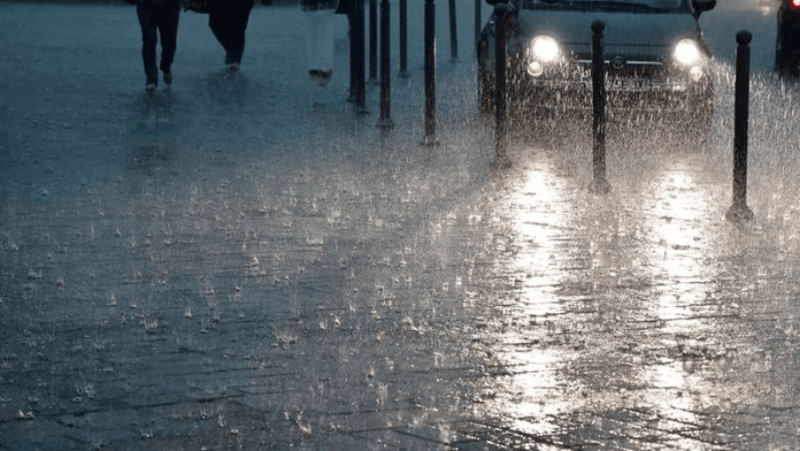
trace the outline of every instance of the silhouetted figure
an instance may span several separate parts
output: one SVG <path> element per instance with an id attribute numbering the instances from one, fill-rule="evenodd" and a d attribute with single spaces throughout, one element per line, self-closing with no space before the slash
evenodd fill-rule
<path id="1" fill-rule="evenodd" d="M 136 5 L 138 18 L 142 32 L 142 55 L 146 79 L 146 91 L 152 91 L 156 89 L 158 82 L 158 72 L 159 66 L 163 74 L 163 79 L 166 85 L 170 85 L 172 81 L 172 75 L 171 68 L 176 50 L 178 25 L 181 9 L 181 0 L 127 0 Z M 161 38 L 161 56 L 160 65 L 156 65 L 156 50 L 159 34 Z"/>
<path id="2" fill-rule="evenodd" d="M 785 78 L 796 79 L 800 78 L 800 72 L 797 67 L 800 66 L 800 0 L 781 0 L 781 4 L 778 10 L 777 17 L 778 24 L 776 60 L 776 68 L 780 77 Z"/>
<path id="3" fill-rule="evenodd" d="M 245 45 L 245 35 L 250 13 L 254 5 L 254 0 L 219 0 L 210 2 L 209 11 L 209 27 L 225 50 L 225 63 L 229 70 L 239 70 Z"/>

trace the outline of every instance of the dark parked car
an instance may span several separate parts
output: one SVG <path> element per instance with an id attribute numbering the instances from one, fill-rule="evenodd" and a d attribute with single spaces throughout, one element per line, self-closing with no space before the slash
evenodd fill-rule
<path id="1" fill-rule="evenodd" d="M 627 117 L 674 121 L 682 126 L 681 130 L 703 139 L 710 129 L 714 102 L 714 89 L 711 53 L 705 43 L 697 20 L 701 12 L 711 10 L 716 4 L 716 0 L 590 0 L 506 0 L 513 13 L 512 29 L 508 37 L 508 103 L 513 125 L 523 127 L 552 118 L 591 117 L 591 83 L 592 23 L 597 20 L 605 22 L 604 45 L 608 117 L 612 120 Z M 479 44 L 479 86 L 482 112 L 488 113 L 493 110 L 497 7 L 482 31 Z M 486 0 L 492 6 L 502 1 Z"/>

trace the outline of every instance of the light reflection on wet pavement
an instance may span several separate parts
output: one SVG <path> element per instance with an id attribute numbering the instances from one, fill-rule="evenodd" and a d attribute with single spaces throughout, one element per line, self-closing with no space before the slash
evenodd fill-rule
<path id="1" fill-rule="evenodd" d="M 469 64 L 442 67 L 440 149 L 420 149 L 421 92 L 412 84 L 395 84 L 397 133 L 380 140 L 371 117 L 356 119 L 340 105 L 345 90 L 341 80 L 327 91 L 310 92 L 298 77 L 305 68 L 275 48 L 251 46 L 253 67 L 234 79 L 219 70 L 217 53 L 203 51 L 207 30 L 199 17 L 185 15 L 183 56 L 184 83 L 144 98 L 127 62 L 139 54 L 128 48 L 118 56 L 96 41 L 75 58 L 111 57 L 108 68 L 89 74 L 98 83 L 88 92 L 73 80 L 59 81 L 60 92 L 45 87 L 58 75 L 40 59 L 59 49 L 42 49 L 27 78 L 10 71 L 9 78 L 40 96 L 10 92 L 0 110 L 11 127 L 1 136 L 4 162 L 0 222 L 0 449 L 293 449 L 728 450 L 797 449 L 800 444 L 797 353 L 800 208 L 794 87 L 780 86 L 766 74 L 755 83 L 749 204 L 757 216 L 754 224 L 738 226 L 723 220 L 730 203 L 730 66 L 720 63 L 717 110 L 711 143 L 689 149 L 656 132 L 656 139 L 609 136 L 609 196 L 589 194 L 588 128 L 517 145 L 512 170 L 491 173 L 492 132 L 463 110 L 475 111 L 475 76 Z M 90 26 L 92 37 L 115 26 L 130 33 L 128 11 L 117 7 L 7 6 L 3 20 L 14 25 L 15 15 L 46 20 L 48 7 L 70 17 L 91 11 L 109 22 Z M 291 24 L 303 16 L 288 12 L 281 24 L 257 8 L 253 21 L 252 43 L 276 39 L 300 52 L 303 40 Z M 18 66 L 16 55 L 0 51 L 3 68 Z"/>
<path id="2" fill-rule="evenodd" d="M 482 285 L 487 293 L 470 302 L 478 318 L 470 347 L 489 367 L 503 369 L 479 382 L 472 413 L 484 434 L 505 436 L 512 448 L 532 443 L 577 449 L 611 448 L 632 449 L 768 449 L 777 430 L 791 438 L 784 446 L 794 447 L 798 427 L 792 412 L 797 390 L 792 377 L 776 376 L 794 367 L 797 357 L 793 348 L 797 284 L 771 267 L 772 256 L 758 243 L 766 238 L 755 230 L 740 230 L 719 220 L 725 187 L 709 184 L 691 156 L 675 155 L 625 184 L 615 186 L 611 196 L 599 200 L 569 178 L 560 176 L 551 158 L 538 158 L 526 164 L 493 202 L 498 221 L 508 228 L 498 235 L 504 239 L 485 256 L 492 283 Z"/>

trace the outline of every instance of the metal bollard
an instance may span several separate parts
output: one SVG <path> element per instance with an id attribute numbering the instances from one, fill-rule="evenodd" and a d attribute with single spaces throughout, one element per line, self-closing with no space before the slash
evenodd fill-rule
<path id="1" fill-rule="evenodd" d="M 404 78 L 408 78 L 410 75 L 407 69 L 407 37 L 408 33 L 407 20 L 407 0 L 400 0 L 399 5 L 399 44 L 400 48 L 399 52 L 400 64 L 400 68 L 399 77 Z"/>
<path id="2" fill-rule="evenodd" d="M 496 159 L 494 163 L 495 167 L 506 167 L 511 164 L 507 154 L 508 136 L 507 107 L 506 103 L 507 89 L 507 36 L 510 29 L 510 22 L 512 18 L 512 10 L 508 5 L 501 3 L 495 6 L 497 20 L 496 25 L 495 70 L 495 141 Z"/>
<path id="3" fill-rule="evenodd" d="M 458 54 L 457 31 L 456 10 L 456 4 L 455 0 L 449 0 L 449 17 L 450 29 L 451 51 L 451 61 L 456 64 L 459 61 Z"/>
<path id="4" fill-rule="evenodd" d="M 594 21 L 591 26 L 593 32 L 592 45 L 592 83 L 593 95 L 592 99 L 593 109 L 593 150 L 592 154 L 593 166 L 593 179 L 589 186 L 589 191 L 596 194 L 607 194 L 610 190 L 610 186 L 606 179 L 606 163 L 605 140 L 606 129 L 605 108 L 606 99 L 604 55 L 603 44 L 603 32 L 606 25 L 601 21 Z"/>
<path id="5" fill-rule="evenodd" d="M 475 35 L 474 39 L 475 47 L 475 55 L 477 58 L 479 51 L 479 45 L 481 29 L 481 21 L 482 23 L 481 14 L 481 0 L 474 0 L 475 9 L 474 20 Z"/>
<path id="6" fill-rule="evenodd" d="M 377 57 L 378 53 L 377 46 L 377 33 L 378 35 L 377 26 L 377 0 L 370 0 L 369 3 L 370 7 L 369 24 L 369 41 L 370 45 L 369 50 L 369 71 L 370 75 L 368 83 L 373 84 L 378 84 L 377 73 Z"/>
<path id="7" fill-rule="evenodd" d="M 365 27 L 364 2 L 360 0 L 354 2 L 354 9 L 348 16 L 350 28 L 350 97 L 347 99 L 355 104 L 355 112 L 359 114 L 367 114 L 365 88 Z"/>
<path id="8" fill-rule="evenodd" d="M 426 0 L 424 12 L 424 47 L 425 70 L 425 136 L 423 145 L 430 147 L 434 147 L 439 145 L 435 132 L 435 120 L 436 100 L 435 96 L 436 48 L 436 31 L 435 7 L 434 0 Z"/>
<path id="9" fill-rule="evenodd" d="M 381 5 L 381 34 L 380 38 L 381 54 L 381 68 L 380 72 L 381 82 L 381 110 L 380 117 L 377 123 L 377 127 L 383 131 L 389 131 L 394 128 L 394 124 L 390 116 L 391 103 L 390 98 L 390 83 L 391 79 L 390 72 L 390 19 L 391 13 L 389 0 L 382 0 Z"/>
<path id="10" fill-rule="evenodd" d="M 726 214 L 726 219 L 730 221 L 749 221 L 754 218 L 754 214 L 746 204 L 747 184 L 748 135 L 749 79 L 750 53 L 749 44 L 753 38 L 749 31 L 741 31 L 735 36 L 738 44 L 736 62 L 735 99 L 734 150 L 733 185 L 733 202 Z"/>

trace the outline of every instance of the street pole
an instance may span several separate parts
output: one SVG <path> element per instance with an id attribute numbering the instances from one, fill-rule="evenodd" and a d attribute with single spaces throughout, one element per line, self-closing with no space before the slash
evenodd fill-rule
<path id="1" fill-rule="evenodd" d="M 377 0 L 370 0 L 369 3 L 370 7 L 369 24 L 369 41 L 370 45 L 369 50 L 369 69 L 370 77 L 368 83 L 373 84 L 378 84 L 377 73 L 378 44 L 377 43 L 378 39 L 377 22 Z"/>
<path id="2" fill-rule="evenodd" d="M 481 17 L 482 13 L 481 8 L 481 4 L 482 0 L 474 0 L 475 11 L 474 14 L 474 29 L 475 38 L 474 36 L 475 53 L 476 57 L 478 56 L 479 48 L 478 49 L 479 44 L 481 28 L 481 24 L 482 20 Z"/>
<path id="3" fill-rule="evenodd" d="M 593 150 L 592 154 L 593 166 L 593 179 L 589 186 L 589 191 L 596 194 L 607 194 L 610 190 L 610 186 L 606 179 L 606 156 L 605 141 L 606 129 L 605 106 L 606 102 L 605 71 L 603 40 L 603 32 L 606 25 L 601 21 L 594 21 L 591 26 L 593 32 L 592 45 L 592 76 L 593 98 Z"/>
<path id="4" fill-rule="evenodd" d="M 512 10 L 508 5 L 501 3 L 495 6 L 497 20 L 496 27 L 495 68 L 495 142 L 496 158 L 493 166 L 500 168 L 511 166 L 507 153 L 508 140 L 507 101 L 507 38 L 510 27 L 510 22 L 512 18 Z"/>
<path id="5" fill-rule="evenodd" d="M 734 222 L 749 221 L 754 218 L 754 214 L 746 204 L 747 186 L 748 132 L 749 106 L 749 76 L 750 54 L 749 44 L 753 36 L 747 31 L 741 31 L 736 35 L 737 47 L 735 91 L 734 155 L 733 184 L 733 202 L 726 214 L 727 219 Z"/>
<path id="6" fill-rule="evenodd" d="M 407 0 L 399 0 L 399 26 L 400 68 L 399 77 L 404 78 L 408 78 L 410 75 L 407 69 L 407 42 L 408 38 L 407 15 Z"/>
<path id="7" fill-rule="evenodd" d="M 449 14 L 450 30 L 451 52 L 451 62 L 456 63 L 459 61 L 458 54 L 457 30 L 456 7 L 456 0 L 449 0 Z"/>
<path id="8" fill-rule="evenodd" d="M 358 114 L 369 114 L 366 106 L 365 83 L 365 25 L 364 0 L 354 0 L 354 9 L 348 14 L 348 18 L 350 27 L 350 97 L 348 100 L 355 104 L 355 112 Z"/>
<path id="9" fill-rule="evenodd" d="M 435 131 L 436 126 L 435 121 L 436 100 L 435 96 L 436 88 L 435 76 L 436 68 L 436 40 L 435 7 L 434 0 L 426 0 L 424 10 L 424 49 L 425 71 L 425 134 L 423 145 L 430 147 L 438 146 L 439 144 Z"/>
<path id="10" fill-rule="evenodd" d="M 385 132 L 391 131 L 395 126 L 390 116 L 391 105 L 390 94 L 390 83 L 391 79 L 390 72 L 390 20 L 391 12 L 389 0 L 382 0 L 381 5 L 381 34 L 380 38 L 381 52 L 381 113 L 377 125 L 378 128 Z"/>

